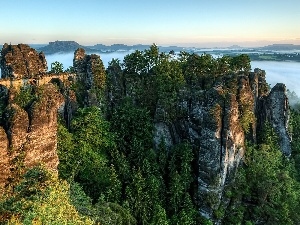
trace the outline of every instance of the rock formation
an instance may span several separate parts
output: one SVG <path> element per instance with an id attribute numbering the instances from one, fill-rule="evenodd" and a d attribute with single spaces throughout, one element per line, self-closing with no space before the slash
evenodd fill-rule
<path id="1" fill-rule="evenodd" d="M 78 99 L 82 105 L 87 106 L 98 105 L 101 100 L 101 96 L 97 96 L 97 92 L 98 92 L 104 89 L 106 76 L 105 75 L 105 69 L 102 61 L 99 56 L 94 54 L 90 55 L 86 55 L 84 49 L 80 48 L 74 52 L 73 66 L 80 84 L 82 85 L 79 89 L 82 94 L 81 99 Z"/>
<path id="2" fill-rule="evenodd" d="M 289 155 L 291 150 L 290 143 L 290 139 L 287 129 L 289 116 L 288 109 L 288 103 L 284 86 L 280 84 L 276 85 L 269 93 L 265 77 L 265 72 L 261 70 L 257 69 L 250 73 L 228 74 L 217 78 L 210 88 L 203 89 L 194 87 L 192 92 L 183 89 L 175 105 L 182 108 L 178 111 L 185 112 L 173 120 L 166 120 L 163 115 L 167 114 L 167 109 L 162 106 L 158 103 L 155 110 L 154 121 L 155 130 L 154 133 L 154 145 L 156 148 L 163 139 L 168 148 L 185 141 L 191 143 L 194 150 L 197 154 L 197 168 L 196 175 L 198 190 L 197 197 L 199 204 L 199 210 L 202 215 L 208 218 L 212 218 L 214 210 L 217 210 L 221 202 L 229 202 L 224 195 L 227 185 L 233 182 L 238 167 L 243 160 L 245 152 L 245 140 L 257 143 L 257 135 L 261 130 L 266 122 L 270 123 L 278 134 L 281 144 L 281 149 L 284 154 Z M 124 89 L 126 94 L 130 96 L 134 99 L 136 95 L 137 86 L 141 85 L 139 76 L 127 78 L 125 77 L 123 81 L 114 82 L 125 86 L 114 89 Z M 114 99 L 119 93 L 110 93 L 110 99 Z"/>
<path id="3" fill-rule="evenodd" d="M 212 218 L 214 211 L 219 207 L 221 202 L 227 202 L 225 194 L 227 185 L 233 181 L 238 167 L 243 160 L 245 152 L 245 141 L 257 142 L 257 135 L 267 121 L 279 135 L 281 151 L 287 156 L 291 154 L 290 138 L 288 132 L 289 108 L 284 84 L 278 84 L 269 92 L 264 71 L 255 68 L 254 72 L 243 72 L 223 75 L 215 78 L 207 88 L 197 87 L 184 87 L 175 94 L 179 95 L 174 104 L 179 113 L 168 119 L 164 117 L 170 109 L 165 108 L 158 100 L 150 106 L 155 108 L 152 114 L 155 127 L 153 141 L 156 148 L 163 139 L 167 148 L 171 149 L 174 145 L 188 141 L 196 154 L 194 170 L 197 187 L 197 196 L 193 196 L 199 201 L 199 213 L 208 218 Z M 37 89 L 36 94 L 37 98 L 24 109 L 14 102 L 17 92 L 12 87 L 9 91 L 4 87 L 0 86 L 0 101 L 5 103 L 0 104 L 0 154 L 1 158 L 0 171 L 4 171 L 0 177 L 0 185 L 5 183 L 12 173 L 18 169 L 16 162 L 22 162 L 24 166 L 30 167 L 43 162 L 46 167 L 55 171 L 58 163 L 58 158 L 56 153 L 57 111 L 64 102 L 64 113 L 68 126 L 73 112 L 77 108 L 76 97 L 79 105 L 84 106 L 103 106 L 104 92 L 106 77 L 103 63 L 98 55 L 86 55 L 84 49 L 77 49 L 74 54 L 73 63 L 77 81 L 77 93 L 68 90 L 65 101 L 58 89 L 51 84 L 44 85 Z M 109 78 L 119 87 L 110 88 L 107 100 L 110 107 L 116 107 L 119 103 L 121 98 L 131 97 L 137 105 L 139 101 L 136 96 L 145 90 L 139 86 L 146 82 L 142 76 L 121 76 L 122 71 Z M 27 77 L 33 69 L 24 69 L 26 66 L 39 69 L 40 61 L 36 61 L 36 65 L 25 63 L 26 61 L 13 47 L 5 45 L 2 58 L 1 67 L 5 77 L 21 78 L 27 70 Z M 16 54 L 23 63 L 22 70 L 14 67 L 13 58 Z M 19 46 L 18 49 L 27 49 Z"/>
<path id="4" fill-rule="evenodd" d="M 272 89 L 269 95 L 264 97 L 260 99 L 259 104 L 258 111 L 257 109 L 258 116 L 260 123 L 260 128 L 267 122 L 272 125 L 279 138 L 280 147 L 283 153 L 287 156 L 291 156 L 291 139 L 288 132 L 289 114 L 289 108 L 288 99 L 286 93 L 286 87 L 284 84 L 278 83 Z"/>
<path id="5" fill-rule="evenodd" d="M 1 68 L 1 77 L 4 78 L 18 79 L 25 78 L 32 78 L 42 74 L 46 73 L 47 69 L 47 63 L 45 57 L 43 53 L 38 53 L 35 49 L 31 48 L 27 45 L 23 44 L 14 45 L 4 44 L 1 53 L 1 60 L 0 64 Z"/>
<path id="6" fill-rule="evenodd" d="M 42 163 L 47 168 L 57 172 L 58 158 L 56 150 L 57 146 L 57 112 L 65 100 L 57 87 L 50 83 L 39 86 L 27 84 L 32 90 L 32 99 L 24 105 L 23 102 L 28 100 L 19 98 L 20 87 L 7 87 L 0 84 L 0 163 L 0 187 L 4 186 L 14 179 L 24 168 L 29 168 Z M 35 50 L 26 45 L 21 44 L 17 45 L 9 45 L 5 44 L 2 50 L 1 61 L 2 77 L 19 80 L 36 77 L 46 72 L 47 68 L 46 61 L 42 53 L 38 54 Z M 51 78 L 47 77 L 48 82 Z"/>
<path id="7" fill-rule="evenodd" d="M 2 186 L 7 182 L 9 178 L 14 176 L 14 172 L 18 171 L 24 167 L 29 168 L 37 165 L 42 164 L 49 169 L 57 172 L 58 158 L 56 150 L 57 144 L 57 110 L 63 102 L 63 97 L 53 84 L 42 85 L 36 92 L 37 99 L 26 110 L 22 108 L 14 102 L 14 100 L 16 93 L 14 89 L 9 89 L 9 102 L 3 113 L 3 120 L 2 118 L 3 127 L 0 127 L 0 150 L 3 162 L 0 166 L 0 171 L 7 171 L 1 175 L 0 186 Z"/>
<path id="8" fill-rule="evenodd" d="M 8 148 L 8 139 L 4 129 L 1 126 L 0 129 L 0 165 L 1 169 L 0 176 L 0 191 L 2 186 L 7 182 L 7 178 L 8 178 L 10 174 L 10 169 L 9 171 L 10 166 Z"/>

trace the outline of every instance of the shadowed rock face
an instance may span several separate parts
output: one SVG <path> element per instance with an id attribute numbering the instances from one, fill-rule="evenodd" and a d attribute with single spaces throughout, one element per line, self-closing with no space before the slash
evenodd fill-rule
<path id="1" fill-rule="evenodd" d="M 31 48 L 27 45 L 23 44 L 13 45 L 4 44 L 2 49 L 0 65 L 1 69 L 1 77 L 4 78 L 20 79 L 23 78 L 32 78 L 42 74 L 46 73 L 47 69 L 47 63 L 45 57 L 43 53 L 38 53 L 35 49 Z"/>
<path id="2" fill-rule="evenodd" d="M 213 210 L 218 209 L 220 202 L 229 202 L 224 195 L 227 185 L 233 181 L 238 167 L 244 156 L 245 150 L 245 140 L 256 142 L 256 135 L 267 121 L 271 124 L 277 133 L 280 139 L 280 145 L 282 152 L 289 157 L 291 151 L 290 142 L 290 138 L 287 130 L 289 115 L 288 102 L 284 85 L 278 84 L 268 93 L 267 86 L 264 75 L 264 71 L 256 70 L 248 75 L 240 75 L 229 79 L 231 83 L 232 90 L 228 90 L 228 86 L 220 83 L 207 90 L 202 90 L 192 96 L 185 96 L 186 98 L 191 97 L 189 104 L 185 109 L 188 114 L 184 117 L 171 123 L 166 123 L 157 116 L 156 119 L 154 138 L 155 147 L 163 139 L 168 147 L 186 140 L 190 142 L 197 153 L 197 162 L 198 172 L 197 176 L 198 188 L 199 210 L 202 215 L 208 218 L 212 218 Z M 185 105 L 188 100 L 184 100 L 177 105 Z"/>
<path id="3" fill-rule="evenodd" d="M 269 109 L 271 109 L 270 112 L 270 120 L 273 127 L 277 133 L 279 138 L 279 143 L 283 153 L 287 156 L 291 156 L 291 140 L 289 135 L 287 131 L 288 131 L 289 115 L 289 108 L 288 99 L 286 93 L 286 87 L 285 85 L 280 83 L 281 84 L 276 84 L 272 89 L 268 97 L 269 99 L 270 104 Z"/>
<path id="4" fill-rule="evenodd" d="M 82 86 L 82 91 L 81 89 L 82 95 L 81 104 L 85 106 L 99 106 L 99 102 L 101 101 L 100 96 L 95 93 L 96 88 L 98 93 L 105 88 L 105 81 L 106 77 L 105 72 L 105 68 L 101 59 L 99 55 L 94 54 L 88 55 L 85 54 L 85 49 L 80 48 L 75 51 L 74 55 L 73 64 L 75 72 L 76 72 L 77 78 L 80 82 Z"/>
<path id="5" fill-rule="evenodd" d="M 291 154 L 291 140 L 290 136 L 288 132 L 289 114 L 289 108 L 288 99 L 286 93 L 286 87 L 284 84 L 278 83 L 272 89 L 269 95 L 262 98 L 260 100 L 257 111 L 258 116 L 259 126 L 261 128 L 263 127 L 264 123 L 268 122 L 273 127 L 279 138 L 279 144 L 282 151 L 288 158 Z"/>

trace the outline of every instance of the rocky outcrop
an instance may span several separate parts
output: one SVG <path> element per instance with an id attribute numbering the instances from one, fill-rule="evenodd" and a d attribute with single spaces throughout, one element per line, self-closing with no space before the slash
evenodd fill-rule
<path id="1" fill-rule="evenodd" d="M 3 114 L 4 110 L 6 107 L 8 103 L 8 88 L 5 86 L 0 84 L 0 126 L 4 124 L 2 124 L 3 120 Z"/>
<path id="2" fill-rule="evenodd" d="M 289 116 L 289 107 L 288 100 L 286 92 L 286 87 L 284 84 L 278 83 L 272 89 L 269 95 L 264 97 L 260 99 L 257 111 L 257 114 L 259 123 L 259 127 L 261 130 L 265 123 L 269 123 L 274 129 L 278 136 L 279 140 L 279 144 L 282 151 L 286 156 L 291 156 L 291 138 L 288 132 Z"/>
<path id="3" fill-rule="evenodd" d="M 33 103 L 29 110 L 29 115 L 30 121 L 26 144 L 26 154 L 24 160 L 24 165 L 27 167 L 31 167 L 38 164 L 42 162 L 48 169 L 56 171 L 59 162 L 56 150 L 57 146 L 57 111 L 60 106 L 64 100 L 62 96 L 54 85 L 49 84 L 41 87 L 38 91 L 39 100 Z"/>
<path id="4" fill-rule="evenodd" d="M 1 68 L 1 77 L 4 78 L 18 79 L 25 78 L 30 78 L 37 77 L 42 74 L 46 73 L 47 69 L 47 63 L 45 57 L 43 53 L 38 53 L 35 49 L 31 48 L 27 45 L 23 44 L 14 45 L 4 44 L 1 53 L 1 60 L 0 64 Z"/>
<path id="5" fill-rule="evenodd" d="M 269 93 L 265 79 L 265 75 L 264 71 L 256 69 L 255 72 L 248 74 L 241 74 L 234 76 L 227 75 L 213 85 L 211 89 L 194 91 L 191 97 L 190 93 L 183 94 L 186 96 L 177 104 L 184 106 L 185 116 L 177 119 L 171 123 L 163 121 L 162 117 L 155 115 L 156 119 L 154 137 L 154 145 L 157 147 L 162 139 L 168 148 L 186 140 L 193 145 L 194 150 L 197 152 L 197 165 L 198 169 L 197 174 L 199 210 L 202 215 L 208 218 L 213 218 L 214 210 L 217 210 L 221 203 L 226 205 L 228 201 L 224 195 L 227 185 L 233 182 L 238 167 L 243 160 L 245 149 L 245 140 L 256 143 L 258 134 L 267 120 L 270 123 L 280 138 L 280 144 L 282 152 L 286 155 L 290 155 L 290 139 L 287 131 L 288 121 L 288 103 L 285 91 L 285 86 L 281 84 L 277 84 Z M 160 109 L 155 112 L 163 111 L 165 109 Z"/>
<path id="6" fill-rule="evenodd" d="M 4 171 L 0 179 L 0 186 L 4 186 L 9 181 L 16 177 L 16 173 L 20 173 L 22 169 L 32 167 L 36 165 L 42 164 L 50 170 L 57 172 L 57 166 L 59 162 L 56 149 L 57 147 L 57 111 L 63 102 L 64 101 L 63 97 L 57 88 L 52 84 L 48 84 L 42 86 L 37 89 L 36 100 L 25 110 L 15 103 L 14 99 L 17 94 L 15 89 L 13 88 L 9 90 L 9 97 L 8 104 L 3 113 L 3 128 L 0 126 L 0 151 L 3 163 L 0 164 L 0 171 Z"/>
<path id="7" fill-rule="evenodd" d="M 78 82 L 81 86 L 78 90 L 80 95 L 81 95 L 81 99 L 78 99 L 82 105 L 86 106 L 99 105 L 102 100 L 103 96 L 101 96 L 101 91 L 103 91 L 105 87 L 105 82 L 106 78 L 104 65 L 99 55 L 94 54 L 90 55 L 86 55 L 84 49 L 80 48 L 74 52 L 73 66 L 77 76 Z"/>
<path id="8" fill-rule="evenodd" d="M 75 74 L 44 74 L 48 68 L 43 53 L 38 54 L 35 50 L 26 45 L 21 44 L 17 45 L 12 45 L 4 44 L 1 54 L 1 65 L 2 77 L 5 79 L 0 79 L 0 152 L 1 158 L 0 171 L 2 171 L 0 178 L 0 187 L 16 179 L 22 172 L 26 168 L 30 168 L 41 163 L 50 170 L 57 172 L 57 168 L 59 161 L 56 150 L 57 146 L 57 118 L 58 110 L 65 118 L 68 126 L 73 112 L 78 108 L 74 91 L 69 88 L 75 79 Z M 27 93 L 23 96 L 19 94 L 21 87 L 31 91 Z M 9 81 L 9 82 L 2 85 L 1 81 Z M 93 69 L 94 61 L 90 60 Z"/>
<path id="9" fill-rule="evenodd" d="M 0 165 L 1 169 L 0 176 L 0 189 L 1 191 L 1 186 L 4 186 L 5 182 L 6 183 L 10 173 L 10 166 L 8 150 L 8 139 L 4 129 L 1 126 L 0 128 Z"/>
<path id="10" fill-rule="evenodd" d="M 226 188 L 234 179 L 238 167 L 243 160 L 245 152 L 245 140 L 256 143 L 258 139 L 258 135 L 267 121 L 279 135 L 281 151 L 289 157 L 291 150 L 288 128 L 289 112 L 285 86 L 279 83 L 269 92 L 264 71 L 257 69 L 250 73 L 245 72 L 228 74 L 213 77 L 206 85 L 205 90 L 203 85 L 185 84 L 169 96 L 174 97 L 169 105 L 168 98 L 164 102 L 158 97 L 154 99 L 145 97 L 148 93 L 142 88 L 155 84 L 155 82 L 146 83 L 156 75 L 143 76 L 131 74 L 123 76 L 121 68 L 116 67 L 110 85 L 115 87 L 108 87 L 107 105 L 112 108 L 118 106 L 122 98 L 131 97 L 135 104 L 139 104 L 141 95 L 151 101 L 150 108 L 155 127 L 153 141 L 155 149 L 163 141 L 169 151 L 174 145 L 188 141 L 191 145 L 196 156 L 193 167 L 197 189 L 195 198 L 198 202 L 199 212 L 207 218 L 213 218 L 214 212 L 222 203 L 225 208 L 227 200 L 225 194 Z M 7 179 L 17 168 L 16 161 L 21 162 L 28 168 L 43 162 L 47 168 L 56 171 L 58 160 L 56 152 L 57 109 L 60 108 L 65 117 L 68 127 L 73 113 L 78 106 L 104 106 L 102 101 L 105 97 L 104 92 L 106 79 L 103 63 L 98 55 L 86 55 L 84 49 L 76 49 L 73 62 L 77 80 L 76 93 L 68 89 L 60 92 L 51 84 L 45 85 L 38 89 L 37 94 L 38 98 L 25 109 L 14 103 L 14 97 L 17 92 L 12 87 L 9 91 L 0 85 L 0 100 L 3 99 L 4 105 L 0 106 L 0 114 L 2 111 L 2 125 L 4 129 L 0 129 L 0 149 L 1 160 L 0 171 L 5 171 L 0 178 L 0 183 L 4 184 Z M 65 101 L 60 93 L 65 93 Z M 19 73 L 14 73 L 8 76 L 15 76 Z M 152 92 L 158 91 L 153 87 Z M 57 79 L 56 84 L 61 84 Z M 168 92 L 163 93 L 168 96 Z"/>

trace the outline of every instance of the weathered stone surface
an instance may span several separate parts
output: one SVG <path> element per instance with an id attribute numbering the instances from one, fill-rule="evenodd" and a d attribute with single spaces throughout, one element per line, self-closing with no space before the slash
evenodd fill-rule
<path id="1" fill-rule="evenodd" d="M 59 91 L 53 84 L 49 83 L 38 88 L 37 93 L 37 98 L 30 107 L 26 111 L 22 108 L 13 102 L 17 91 L 12 87 L 9 91 L 9 96 L 8 105 L 4 112 L 3 121 L 5 122 L 3 128 L 0 126 L 0 154 L 1 158 L 0 169 L 1 173 L 0 180 L 0 186 L 4 186 L 8 179 L 15 176 L 14 171 L 18 171 L 24 167 L 20 168 L 20 165 L 25 166 L 25 168 L 29 168 L 41 164 L 50 170 L 57 172 L 57 166 L 59 162 L 56 149 L 57 149 L 57 111 L 64 101 L 63 97 Z"/>
<path id="2" fill-rule="evenodd" d="M 288 120 L 288 105 L 285 93 L 285 87 L 281 84 L 277 84 L 268 94 L 268 90 L 264 71 L 258 69 L 248 75 L 229 76 L 220 81 L 210 89 L 194 92 L 192 96 L 185 96 L 187 100 L 181 99 L 178 105 L 182 105 L 187 113 L 185 117 L 176 120 L 171 123 L 164 123 L 163 118 L 164 110 L 158 104 L 155 117 L 156 122 L 154 136 L 154 145 L 157 146 L 163 138 L 168 148 L 187 139 L 192 144 L 194 149 L 198 152 L 198 169 L 197 174 L 198 190 L 199 210 L 202 215 L 208 218 L 212 218 L 214 210 L 218 209 L 220 203 L 228 202 L 224 196 L 225 187 L 233 181 L 238 167 L 243 160 L 245 152 L 245 140 L 256 142 L 256 135 L 262 128 L 265 121 L 269 121 L 279 136 L 281 144 L 281 149 L 284 154 L 290 155 L 290 140 L 287 132 Z"/>
<path id="3" fill-rule="evenodd" d="M 99 94 L 99 90 L 104 89 L 105 83 L 105 69 L 102 61 L 99 55 L 94 54 L 90 55 L 86 55 L 84 49 L 80 48 L 74 52 L 73 66 L 77 76 L 77 78 L 80 82 L 82 86 L 82 104 L 85 106 L 99 105 L 99 101 L 101 101 L 97 95 L 95 91 L 97 88 Z"/>
<path id="4" fill-rule="evenodd" d="M 1 126 L 0 129 L 0 166 L 1 170 L 0 175 L 0 189 L 5 185 L 10 174 L 10 165 L 8 151 L 8 139 L 6 135 L 5 131 Z"/>
<path id="5" fill-rule="evenodd" d="M 8 88 L 5 86 L 0 84 L 0 125 L 3 125 L 4 122 L 3 117 L 3 113 L 8 104 Z"/>
<path id="6" fill-rule="evenodd" d="M 289 107 L 288 100 L 286 92 L 286 87 L 284 84 L 278 83 L 271 90 L 268 96 L 263 96 L 265 97 L 260 98 L 257 110 L 257 115 L 259 123 L 259 129 L 261 129 L 267 121 L 272 126 L 279 137 L 279 144 L 282 152 L 287 156 L 291 156 L 291 138 L 288 132 L 289 114 Z"/>
<path id="7" fill-rule="evenodd" d="M 4 44 L 1 53 L 1 59 L 0 63 L 1 71 L 1 77 L 4 78 L 20 79 L 23 78 L 31 78 L 46 73 L 47 69 L 47 63 L 45 57 L 43 53 L 38 53 L 35 49 L 31 48 L 27 45 L 23 44 L 14 45 Z"/>
<path id="8" fill-rule="evenodd" d="M 48 84 L 43 86 L 39 90 L 39 100 L 33 103 L 29 111 L 30 123 L 29 132 L 27 137 L 26 148 L 26 155 L 24 159 L 24 163 L 26 167 L 31 167 L 38 164 L 42 162 L 49 169 L 55 171 L 59 162 L 56 150 L 57 146 L 57 113 L 58 109 L 64 100 L 58 89 L 52 84 Z"/>
<path id="9" fill-rule="evenodd" d="M 6 119 L 5 127 L 7 134 L 9 142 L 10 147 L 13 153 L 14 152 L 18 152 L 18 153 L 23 150 L 24 144 L 26 141 L 28 132 L 29 124 L 29 120 L 27 112 L 16 104 L 9 104 L 9 105 L 5 112 L 5 121 Z"/>
<path id="10" fill-rule="evenodd" d="M 71 120 L 74 114 L 77 110 L 78 109 L 78 105 L 75 92 L 72 90 L 67 90 L 65 98 L 65 102 L 63 106 L 62 113 L 64 119 L 65 119 L 68 130 L 70 128 Z"/>

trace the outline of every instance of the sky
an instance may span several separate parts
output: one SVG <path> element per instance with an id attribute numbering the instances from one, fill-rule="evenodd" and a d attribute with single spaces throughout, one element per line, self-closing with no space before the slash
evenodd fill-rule
<path id="1" fill-rule="evenodd" d="M 132 45 L 133 44 L 150 44 L 154 43 L 164 46 L 172 45 L 202 47 L 224 47 L 234 45 L 249 47 L 262 46 L 275 43 L 281 43 L 300 44 L 300 30 L 299 26 L 300 16 L 300 0 L 8 0 L 0 0 L 0 44 L 9 43 L 46 44 L 51 41 L 60 40 L 71 40 L 83 45 L 93 45 L 99 43 L 110 45 L 116 43 Z"/>

